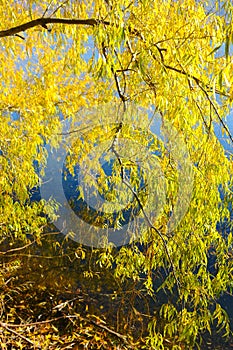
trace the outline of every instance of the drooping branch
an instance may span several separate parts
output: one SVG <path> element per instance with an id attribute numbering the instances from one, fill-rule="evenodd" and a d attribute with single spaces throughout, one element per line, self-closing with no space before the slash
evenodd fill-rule
<path id="1" fill-rule="evenodd" d="M 211 99 L 208 93 L 203 87 L 199 85 L 200 88 L 203 92 L 207 98 L 211 106 L 212 106 L 215 113 L 216 114 L 219 121 L 226 133 L 229 137 L 232 143 L 233 143 L 233 137 L 229 129 L 219 114 L 217 109 L 214 103 Z"/>
<path id="2" fill-rule="evenodd" d="M 54 18 L 50 17 L 46 18 L 43 17 L 36 19 L 17 26 L 10 28 L 9 29 L 0 31 L 0 38 L 2 37 L 13 36 L 21 32 L 37 26 L 41 26 L 45 28 L 49 24 L 59 24 L 76 25 L 80 25 L 95 26 L 99 24 L 109 25 L 110 23 L 107 21 L 103 21 L 92 18 L 88 19 L 78 19 L 58 18 Z"/>
<path id="3" fill-rule="evenodd" d="M 176 284 L 178 295 L 180 295 L 180 282 L 178 279 L 175 266 L 169 251 L 168 248 L 167 244 L 162 232 L 154 226 L 146 212 L 140 198 L 129 182 L 126 180 L 125 175 L 124 167 L 121 156 L 118 152 L 115 147 L 121 131 L 122 129 L 122 123 L 120 123 L 110 149 L 116 157 L 117 160 L 120 166 L 120 175 L 122 183 L 123 184 L 130 190 L 137 202 L 143 215 L 149 229 L 155 231 L 155 233 L 159 236 L 161 240 L 166 254 L 171 267 L 171 268 Z"/>
<path id="4" fill-rule="evenodd" d="M 204 86 L 208 91 L 213 92 L 213 91 L 217 94 L 222 96 L 229 97 L 229 94 L 221 91 L 217 89 L 214 89 L 208 85 L 204 84 L 200 79 L 193 75 L 187 72 L 182 69 L 181 69 L 165 64 L 162 65 L 167 69 L 174 71 L 187 77 L 195 81 L 195 82 L 199 87 Z"/>

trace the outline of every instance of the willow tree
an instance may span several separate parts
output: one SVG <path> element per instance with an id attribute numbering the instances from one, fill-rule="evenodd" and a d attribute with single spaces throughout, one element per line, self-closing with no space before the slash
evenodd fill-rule
<path id="1" fill-rule="evenodd" d="M 221 128 L 223 137 L 232 144 L 233 140 L 225 120 L 230 113 L 233 95 L 231 44 L 233 39 L 232 24 L 232 6 L 230 1 L 177 1 L 167 0 L 115 1 L 99 0 L 95 2 L 75 1 L 5 1 L 1 3 L 0 52 L 1 93 L 0 108 L 1 114 L 0 135 L 1 186 L 0 235 L 3 256 L 10 252 L 9 244 L 24 248 L 30 238 L 40 242 L 49 215 L 59 230 L 81 244 L 92 246 L 98 253 L 98 267 L 108 269 L 119 285 L 131 281 L 142 288 L 140 293 L 154 297 L 163 289 L 166 300 L 159 303 L 147 320 L 148 331 L 144 338 L 144 346 L 149 349 L 189 349 L 201 343 L 203 334 L 215 324 L 227 336 L 230 332 L 227 315 L 218 303 L 219 296 L 232 288 L 232 234 L 223 234 L 217 227 L 221 222 L 230 222 L 232 167 L 231 154 L 227 154 L 215 134 L 216 126 Z M 76 174 L 78 180 L 74 189 L 75 196 L 67 198 L 71 209 L 61 212 L 60 196 L 55 194 L 58 184 L 71 191 L 69 179 Z M 31 201 L 31 190 L 41 184 L 42 201 Z M 55 167 L 53 182 L 46 188 L 50 173 Z M 134 304 L 134 318 L 142 317 Z M 10 276 L 3 275 L 3 286 Z M 82 184 L 87 184 L 90 188 L 85 192 Z M 1 323 L 9 331 L 11 324 Z M 57 179 L 63 170 L 63 181 Z M 94 199 L 87 203 L 90 194 Z M 133 344 L 131 337 L 127 344 Z M 104 168 L 105 163 L 110 172 Z M 39 164 L 40 172 L 35 165 Z"/>

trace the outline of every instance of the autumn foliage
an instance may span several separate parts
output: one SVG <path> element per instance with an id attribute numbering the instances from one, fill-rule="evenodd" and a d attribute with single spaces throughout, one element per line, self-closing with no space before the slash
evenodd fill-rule
<path id="1" fill-rule="evenodd" d="M 0 73 L 1 77 L 0 122 L 0 340 L 3 349 L 207 349 L 207 344 L 212 342 L 212 347 L 230 349 L 232 332 L 227 312 L 219 303 L 219 298 L 226 293 L 231 294 L 233 263 L 231 215 L 232 201 L 232 155 L 230 151 L 233 140 L 226 120 L 231 111 L 233 96 L 233 64 L 231 52 L 233 37 L 232 21 L 233 9 L 231 1 L 159 0 L 112 0 L 22 1 L 2 0 L 0 8 Z M 85 204 L 86 193 L 79 181 L 76 195 L 79 207 L 70 199 L 71 209 L 80 216 L 79 227 L 73 217 L 61 218 L 63 224 L 73 228 L 64 233 L 56 222 L 61 216 L 56 198 L 34 197 L 48 174 L 49 157 L 55 154 L 66 137 L 70 142 L 64 146 L 66 153 L 63 185 L 68 186 L 66 180 L 82 169 L 82 180 L 92 188 L 94 198 L 105 198 L 98 210 L 94 211 Z M 119 244 L 112 244 L 109 232 L 122 233 L 127 220 L 127 233 Z M 107 176 L 102 163 L 111 165 L 113 174 Z M 220 137 L 229 144 L 227 153 L 222 145 Z M 156 137 L 157 127 L 161 128 L 164 138 Z M 64 124 L 72 129 L 64 131 Z"/>

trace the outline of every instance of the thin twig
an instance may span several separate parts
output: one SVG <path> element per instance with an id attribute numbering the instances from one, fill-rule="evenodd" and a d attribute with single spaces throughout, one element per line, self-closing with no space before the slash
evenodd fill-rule
<path id="1" fill-rule="evenodd" d="M 22 36 L 18 34 L 16 34 L 14 35 L 22 39 L 23 40 L 24 40 L 26 39 Z"/>
<path id="2" fill-rule="evenodd" d="M 122 90 L 119 79 L 117 72 L 118 71 L 115 71 L 113 66 L 111 64 L 111 68 L 110 68 L 114 78 L 117 90 L 117 92 L 123 104 L 124 108 L 124 113 L 126 110 L 126 101 L 129 99 L 125 96 L 124 92 L 126 91 L 122 91 Z M 102 47 L 104 58 L 105 56 L 106 62 L 108 62 L 108 56 L 107 51 L 105 46 Z"/>
<path id="3" fill-rule="evenodd" d="M 124 85 L 123 90 L 123 96 L 125 96 L 126 88 L 126 84 L 125 69 L 123 67 L 122 63 L 116 50 L 114 50 L 114 52 L 116 56 L 121 68 L 120 70 L 116 70 L 115 73 L 118 73 L 119 72 L 123 74 Z"/>
<path id="4" fill-rule="evenodd" d="M 27 244 L 21 247 L 10 249 L 4 252 L 0 251 L 0 255 L 4 255 L 9 254 L 13 252 L 16 252 L 24 249 L 32 245 L 37 241 L 35 240 L 31 242 L 30 242 Z"/>
<path id="5" fill-rule="evenodd" d="M 67 0 L 64 1 L 64 2 L 57 7 L 51 15 L 51 17 L 61 8 L 69 1 Z"/>
<path id="6" fill-rule="evenodd" d="M 210 117 L 210 122 L 209 126 L 208 126 L 204 116 L 202 112 L 201 107 L 200 107 L 198 102 L 194 99 L 193 100 L 197 107 L 201 116 L 203 122 L 208 134 L 208 139 L 209 137 L 212 123 L 212 119 Z"/>
<path id="7" fill-rule="evenodd" d="M 187 76 L 189 78 L 193 79 L 200 88 L 203 85 L 205 85 L 200 79 L 193 75 L 187 72 L 182 69 L 177 68 L 166 64 L 163 64 L 164 67 L 168 69 L 176 72 L 183 75 Z M 222 92 L 216 89 L 213 90 L 213 88 L 207 85 L 205 87 L 211 91 L 211 92 L 213 91 L 217 94 L 222 96 L 229 97 L 229 94 Z"/>
<path id="8" fill-rule="evenodd" d="M 13 328 L 29 327 L 36 326 L 41 326 L 39 325 L 55 322 L 62 319 L 78 319 L 85 322 L 90 323 L 104 330 L 120 339 L 126 344 L 130 347 L 129 341 L 128 343 L 127 337 L 119 333 L 100 323 L 95 322 L 95 321 L 79 315 L 65 315 L 59 317 L 43 321 L 21 324 L 13 324 L 5 323 L 0 321 L 0 326 L 4 327 L 4 328 L 18 336 L 35 346 L 35 344 L 30 340 L 20 334 L 12 329 Z"/>
<path id="9" fill-rule="evenodd" d="M 130 184 L 125 178 L 124 171 L 124 167 L 122 162 L 121 157 L 115 148 L 116 140 L 118 137 L 121 130 L 122 126 L 121 126 L 116 134 L 116 135 L 110 148 L 115 155 L 119 163 L 121 171 L 121 179 L 122 183 L 126 185 L 132 193 L 138 204 L 141 210 L 149 228 L 155 231 L 162 241 L 165 251 L 167 256 L 176 282 L 178 294 L 180 295 L 180 283 L 176 275 L 176 269 L 173 262 L 167 246 L 167 244 L 160 230 L 157 229 L 152 223 L 150 219 L 144 209 L 144 207 L 138 195 L 134 190 Z"/>
<path id="10" fill-rule="evenodd" d="M 232 143 L 233 143 L 233 138 L 227 126 L 222 119 L 219 114 L 217 109 L 215 105 L 209 96 L 208 92 L 199 84 L 198 85 L 202 91 L 203 91 L 209 102 L 212 107 L 213 107 L 214 111 L 217 116 L 217 117 L 220 122 L 220 123 L 228 135 Z"/>
<path id="11" fill-rule="evenodd" d="M 0 326 L 4 328 L 9 332 L 10 332 L 18 337 L 22 339 L 33 346 L 35 348 L 36 346 L 32 341 L 16 331 L 9 327 L 12 327 L 12 325 L 7 324 L 0 321 Z M 41 349 L 42 348 L 37 346 L 37 348 Z M 20 324 L 19 327 L 21 326 Z"/>
<path id="12" fill-rule="evenodd" d="M 54 0 L 51 0 L 47 6 L 42 16 L 43 18 L 49 9 L 53 1 Z"/>

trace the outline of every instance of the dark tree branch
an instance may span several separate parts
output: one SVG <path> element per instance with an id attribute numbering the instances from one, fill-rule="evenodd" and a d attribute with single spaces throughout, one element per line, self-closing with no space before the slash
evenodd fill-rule
<path id="1" fill-rule="evenodd" d="M 223 92 L 217 89 L 213 90 L 213 88 L 209 86 L 204 84 L 200 79 L 191 74 L 190 74 L 182 69 L 177 68 L 166 64 L 163 64 L 164 67 L 168 69 L 176 72 L 194 80 L 197 85 L 201 88 L 201 86 L 205 86 L 206 89 L 211 92 L 213 91 L 217 94 L 222 96 L 229 97 L 229 94 Z"/>
<path id="2" fill-rule="evenodd" d="M 103 21 L 92 18 L 88 19 L 78 19 L 58 18 L 46 18 L 42 17 L 37 19 L 36 19 L 9 29 L 0 31 L 0 38 L 3 37 L 12 36 L 23 31 L 25 31 L 36 26 L 39 26 L 46 27 L 47 24 L 59 24 L 78 25 L 82 25 L 95 26 L 99 24 L 109 25 L 110 23 L 107 21 Z"/>
<path id="3" fill-rule="evenodd" d="M 125 96 L 125 92 L 126 86 L 125 84 L 124 90 L 123 92 L 120 84 L 119 77 L 117 73 L 118 70 L 115 71 L 113 66 L 111 64 L 111 71 L 113 75 L 115 82 L 118 94 L 120 98 L 123 103 L 124 109 L 125 112 L 126 110 L 126 101 L 129 99 Z M 106 48 L 103 44 L 102 51 L 103 49 L 103 54 L 107 63 L 108 63 L 108 59 L 107 46 Z M 122 69 L 121 72 L 122 74 Z M 115 53 L 116 55 L 116 52 Z M 124 75 L 124 72 L 123 73 Z"/>
<path id="4" fill-rule="evenodd" d="M 26 39 L 22 36 L 18 34 L 16 34 L 14 35 L 22 39 L 23 40 L 24 40 Z"/>

